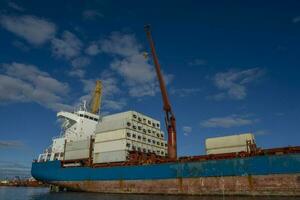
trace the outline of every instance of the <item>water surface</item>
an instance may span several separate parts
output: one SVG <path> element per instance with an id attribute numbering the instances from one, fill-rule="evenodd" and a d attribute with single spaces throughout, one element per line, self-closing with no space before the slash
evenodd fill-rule
<path id="1" fill-rule="evenodd" d="M 73 192 L 60 192 L 58 193 L 50 192 L 48 188 L 41 188 L 19 187 L 0 187 L 0 200 L 78 200 L 76 199 L 83 200 L 295 200 L 299 200 L 300 197 L 251 197 L 243 197 L 221 196 L 177 196 L 173 195 L 169 196 L 157 195 L 139 195 L 117 194 L 105 194 L 95 193 Z"/>

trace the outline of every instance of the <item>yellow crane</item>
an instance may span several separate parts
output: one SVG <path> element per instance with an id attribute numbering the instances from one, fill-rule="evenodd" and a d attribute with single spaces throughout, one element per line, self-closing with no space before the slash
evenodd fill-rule
<path id="1" fill-rule="evenodd" d="M 94 114 L 98 114 L 101 106 L 102 89 L 102 83 L 99 79 L 98 81 L 97 79 L 96 84 L 92 97 L 92 98 L 90 102 L 90 112 Z"/>

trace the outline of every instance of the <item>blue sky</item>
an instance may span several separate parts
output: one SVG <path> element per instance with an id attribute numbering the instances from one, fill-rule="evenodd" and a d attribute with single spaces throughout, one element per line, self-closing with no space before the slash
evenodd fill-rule
<path id="1" fill-rule="evenodd" d="M 163 1 L 153 1 L 146 3 L 139 1 L 45 1 L 16 1 L 0 0 L 0 7 L 0 145 L 0 177 L 8 176 L 29 170 L 31 161 L 50 144 L 51 138 L 59 134 L 60 126 L 56 119 L 56 112 L 62 109 L 70 109 L 89 96 L 96 79 L 101 79 L 104 84 L 104 93 L 102 109 L 103 114 L 134 110 L 147 114 L 163 121 L 162 103 L 151 59 L 145 59 L 142 52 L 150 52 L 143 27 L 147 22 L 152 25 L 153 35 L 168 89 L 171 102 L 177 119 L 178 147 L 179 155 L 191 155 L 204 154 L 204 138 L 247 132 L 253 132 L 260 147 L 267 148 L 299 145 L 300 81 L 299 55 L 300 51 L 300 1 Z"/>

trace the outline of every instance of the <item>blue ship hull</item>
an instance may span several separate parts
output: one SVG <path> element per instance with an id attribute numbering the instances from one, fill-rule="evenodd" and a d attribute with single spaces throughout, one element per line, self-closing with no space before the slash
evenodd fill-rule
<path id="1" fill-rule="evenodd" d="M 85 167 L 62 167 L 60 161 L 53 161 L 37 163 L 37 162 L 32 163 L 32 176 L 37 180 L 67 188 L 73 190 L 89 191 L 93 192 L 142 193 L 186 194 L 198 195 L 205 194 L 235 194 L 258 195 L 300 195 L 300 154 L 287 154 L 283 155 L 274 155 L 256 156 L 244 158 L 236 158 L 220 160 L 216 160 L 189 162 L 178 162 L 148 165 L 130 166 L 101 167 L 97 168 Z"/>

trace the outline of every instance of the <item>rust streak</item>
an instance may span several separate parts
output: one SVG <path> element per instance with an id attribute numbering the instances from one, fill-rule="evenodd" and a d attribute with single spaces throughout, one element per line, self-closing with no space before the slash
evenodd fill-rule
<path id="1" fill-rule="evenodd" d="M 251 174 L 249 174 L 247 178 L 248 178 L 248 182 L 250 190 L 253 190 L 254 188 L 253 179 Z"/>

